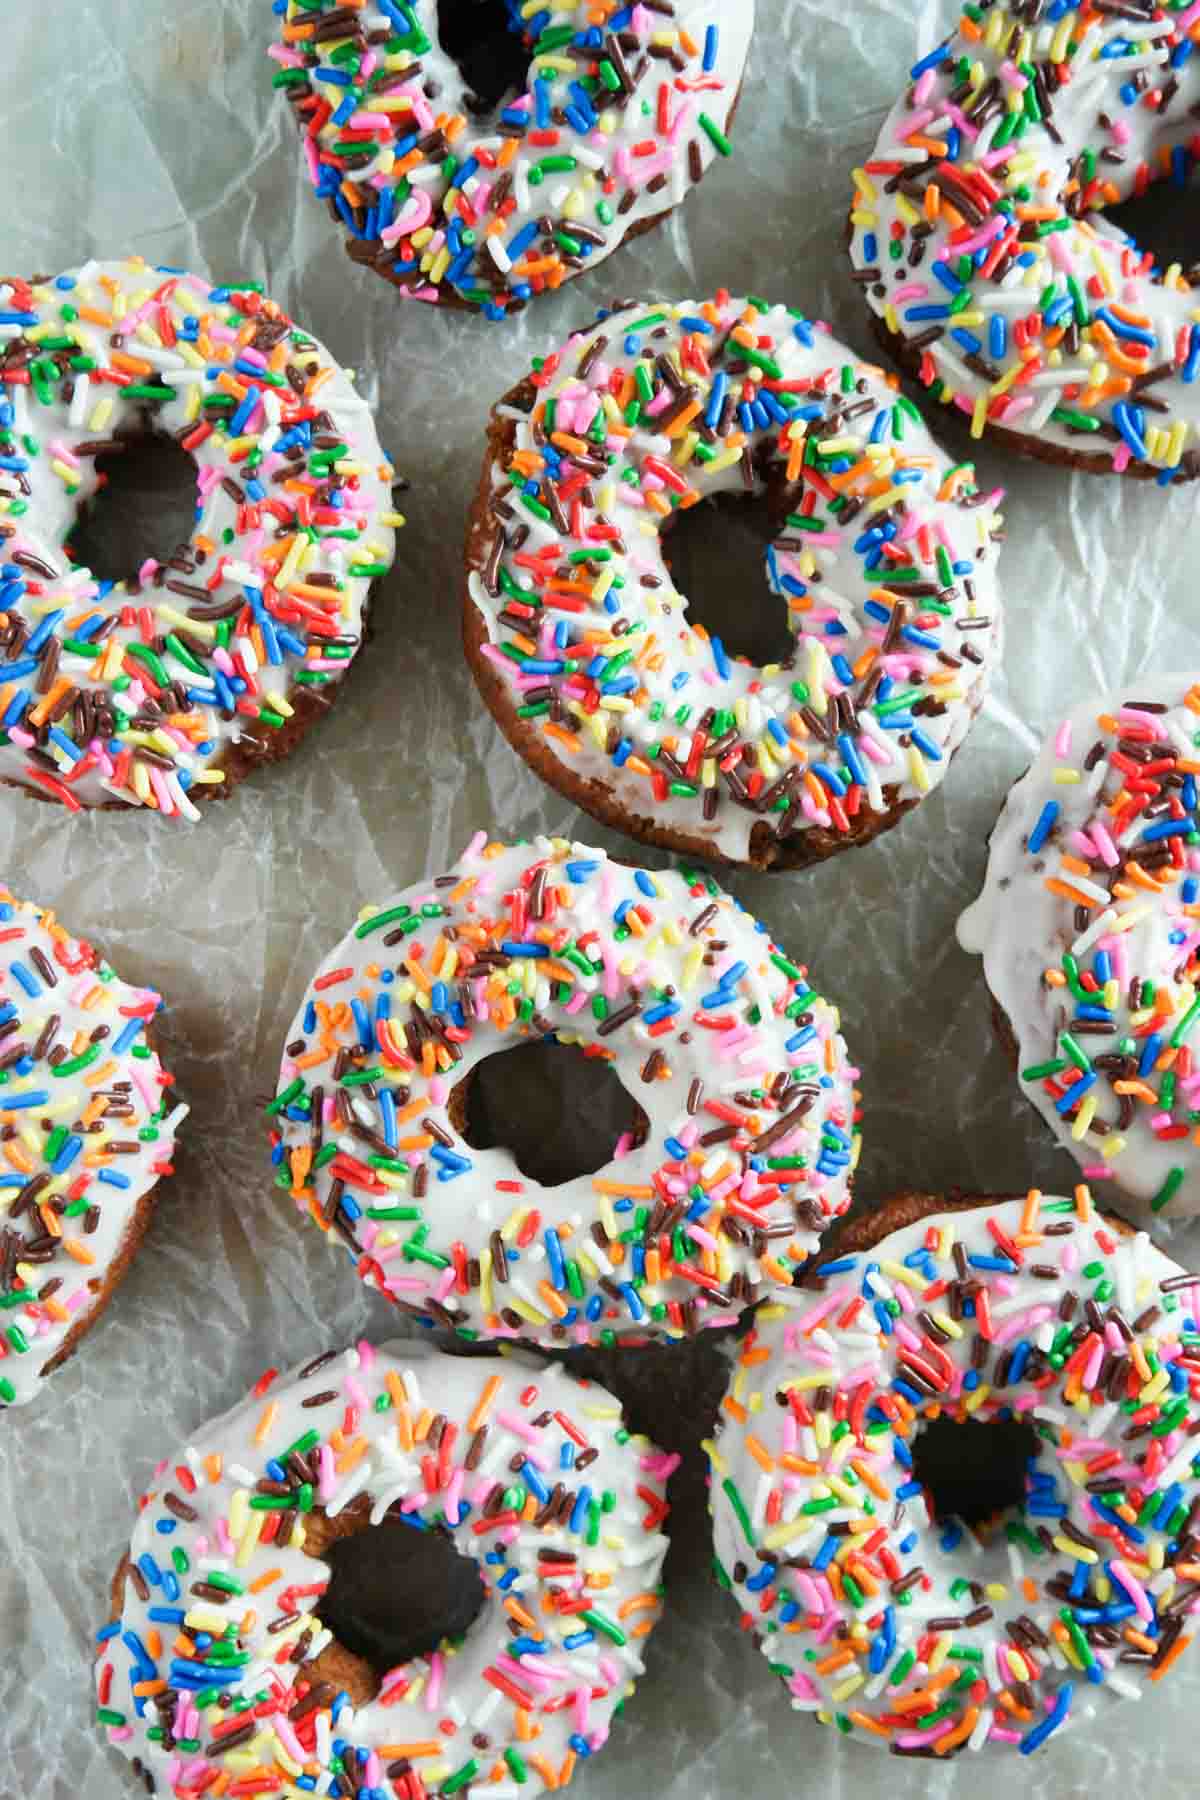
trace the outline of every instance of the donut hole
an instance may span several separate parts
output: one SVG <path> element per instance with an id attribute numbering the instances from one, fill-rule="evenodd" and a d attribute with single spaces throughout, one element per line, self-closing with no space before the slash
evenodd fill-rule
<path id="1" fill-rule="evenodd" d="M 1040 1448 L 1036 1433 L 1027 1422 L 1013 1419 L 957 1421 L 941 1415 L 923 1424 L 912 1445 L 913 1475 L 925 1488 L 936 1521 L 956 1518 L 971 1526 L 1023 1504 L 1026 1492 L 1026 1470 Z"/>
<path id="2" fill-rule="evenodd" d="M 745 658 L 759 667 L 788 661 L 795 647 L 783 600 L 768 591 L 764 570 L 766 550 L 779 531 L 775 509 L 764 492 L 753 494 L 721 493 L 674 515 L 664 537 L 664 557 L 677 590 L 687 597 L 689 623 L 703 626 L 710 636 L 719 638 L 728 654 Z"/>
<path id="3" fill-rule="evenodd" d="M 328 1587 L 318 1601 L 317 1615 L 334 1639 L 312 1664 L 311 1674 L 346 1689 L 357 1706 L 375 1699 L 385 1675 L 400 1665 L 437 1650 L 444 1642 L 461 1640 L 481 1613 L 488 1595 L 475 1561 L 458 1552 L 448 1530 L 415 1527 L 402 1516 L 390 1516 L 374 1527 L 369 1524 L 369 1504 L 364 1502 L 331 1519 L 318 1511 L 308 1516 L 304 1550 L 327 1564 L 331 1572 Z"/>
<path id="4" fill-rule="evenodd" d="M 114 447 L 94 458 L 99 487 L 79 508 L 76 519 L 65 545 L 74 563 L 87 567 L 98 580 L 137 583 L 137 571 L 148 557 L 166 562 L 188 543 L 195 525 L 197 488 L 195 462 L 169 435 L 151 431 L 114 440 Z"/>
<path id="5" fill-rule="evenodd" d="M 528 40 L 513 29 L 510 11 L 504 0 L 437 0 L 438 39 L 444 52 L 456 63 L 468 90 L 463 103 L 468 111 L 480 116 L 496 109 L 504 97 L 524 90 L 530 62 Z"/>
<path id="6" fill-rule="evenodd" d="M 1103 210 L 1103 221 L 1110 228 L 1130 238 L 1139 251 L 1149 251 L 1160 271 L 1178 262 L 1193 285 L 1200 281 L 1200 210 L 1195 206 L 1195 183 L 1157 180 L 1143 191 Z"/>
<path id="7" fill-rule="evenodd" d="M 616 1144 L 626 1133 L 639 1142 L 645 1130 L 645 1117 L 615 1073 L 610 1061 L 549 1038 L 521 1043 L 483 1059 L 455 1089 L 448 1104 L 451 1121 L 467 1145 L 476 1150 L 507 1148 L 522 1176 L 548 1189 L 595 1172 L 611 1162 Z"/>

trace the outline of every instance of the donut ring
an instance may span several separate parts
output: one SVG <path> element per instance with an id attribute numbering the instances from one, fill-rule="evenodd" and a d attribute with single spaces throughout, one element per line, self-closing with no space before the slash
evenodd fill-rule
<path id="1" fill-rule="evenodd" d="M 31 1401 L 45 1379 L 69 1358 L 104 1310 L 150 1226 L 159 1179 L 170 1174 L 175 1134 L 189 1108 L 170 1103 L 172 1081 L 158 1058 L 153 1023 L 163 1004 L 157 993 L 122 982 L 91 943 L 71 937 L 52 912 L 16 898 L 0 885 L 0 1122 L 7 1150 L 0 1183 L 0 1409 Z"/>
<path id="2" fill-rule="evenodd" d="M 1000 604 L 991 545 L 1002 529 L 993 502 L 976 491 L 970 466 L 950 467 L 908 401 L 826 332 L 783 307 L 719 295 L 712 302 L 629 306 L 574 336 L 492 411 L 488 455 L 468 536 L 464 644 L 482 695 L 518 753 L 573 803 L 644 842 L 759 867 L 795 868 L 872 839 L 938 785 L 978 706 L 1000 647 Z M 676 515 L 709 495 L 766 493 L 778 538 L 767 554 L 768 587 L 786 609 L 796 648 L 786 663 L 757 667 L 687 620 L 688 602 L 671 581 L 661 536 Z"/>
<path id="3" fill-rule="evenodd" d="M 1022 1091 L 1092 1181 L 1111 1181 L 1129 1199 L 1156 1212 L 1200 1212 L 1200 1157 L 1195 1143 L 1200 1075 L 1194 1069 L 1196 1020 L 1200 1017 L 1200 852 L 1195 847 L 1200 766 L 1200 674 L 1172 674 L 1136 680 L 1129 694 L 1080 705 L 1048 736 L 1030 769 L 1012 788 L 992 834 L 984 890 L 958 922 L 963 949 L 982 955 L 998 1031 L 1019 1072 Z"/>
<path id="4" fill-rule="evenodd" d="M 754 0 L 678 0 L 611 7 L 601 29 L 592 0 L 550 0 L 536 15 L 537 43 L 529 39 L 530 8 L 509 0 L 510 27 L 531 52 L 523 92 L 510 94 L 499 111 L 479 104 L 439 40 L 438 0 L 381 0 L 376 14 L 351 13 L 336 0 L 287 0 L 281 42 L 270 50 L 303 138 L 308 178 L 346 230 L 349 256 L 387 278 L 405 298 L 477 308 L 495 322 L 600 261 L 674 210 L 717 157 L 732 153 L 728 139 L 754 23 Z"/>
<path id="5" fill-rule="evenodd" d="M 358 924 L 322 964 L 290 1029 L 271 1115 L 278 1186 L 353 1257 L 360 1277 L 424 1323 L 450 1325 L 466 1337 L 519 1335 L 549 1344 L 671 1337 L 735 1321 L 742 1307 L 779 1282 L 787 1285 L 831 1219 L 845 1210 L 858 1149 L 853 1078 L 835 1010 L 747 913 L 703 875 L 626 868 L 598 850 L 547 837 L 507 849 L 480 832 L 447 873 L 362 912 Z M 485 1055 L 542 1036 L 607 1057 L 646 1120 L 641 1142 L 621 1141 L 606 1167 L 549 1188 L 522 1175 L 508 1148 L 472 1149 L 461 1138 L 463 1085 Z"/>
<path id="6" fill-rule="evenodd" d="M 196 800 L 230 790 L 255 764 L 281 759 L 329 707 L 362 640 L 372 586 L 394 558 L 393 471 L 379 447 L 369 410 L 327 352 L 251 284 L 227 288 L 135 260 L 92 263 L 54 279 L 0 281 L 0 780 L 69 807 L 146 806 L 176 820 L 197 820 Z M 101 485 L 95 459 L 168 433 L 197 468 L 197 521 L 190 540 L 162 562 L 149 555 L 127 582 L 98 581 L 63 551 L 72 527 Z"/>
<path id="7" fill-rule="evenodd" d="M 887 119 L 870 160 L 856 172 L 849 251 L 878 335 L 897 360 L 941 400 L 966 415 L 977 438 L 987 429 L 1027 455 L 1093 472 L 1126 473 L 1167 483 L 1200 475 L 1200 390 L 1193 386 L 1200 362 L 1194 295 L 1177 263 L 1164 271 L 1095 213 L 1168 176 L 1182 184 L 1193 159 L 1194 106 L 1200 93 L 1200 69 L 1190 58 L 1193 15 L 1140 4 L 1080 8 L 1073 3 L 1040 8 L 1033 24 L 1014 7 L 966 6 L 956 32 L 912 68 L 910 85 Z"/>
<path id="8" fill-rule="evenodd" d="M 710 1460 L 717 1560 L 797 1709 L 894 1754 L 947 1756 L 966 1749 L 1035 1751 L 1055 1731 L 1093 1715 L 1092 1694 L 1137 1700 L 1143 1672 L 1157 1682 L 1189 1642 L 1188 1616 L 1194 1607 L 1200 1481 L 1193 1469 L 1200 1278 L 1182 1271 L 1138 1232 L 1093 1212 L 1086 1187 L 1072 1201 L 1030 1194 L 1026 1200 L 902 1195 L 842 1233 L 830 1259 L 759 1314 L 728 1395 Z M 910 1446 L 913 1425 L 947 1412 L 959 1422 L 1014 1417 L 1035 1422 L 1041 1443 L 1027 1467 L 1026 1498 L 986 1540 L 954 1518 L 928 1523 Z"/>
<path id="9" fill-rule="evenodd" d="M 435 1354 L 422 1344 L 327 1353 L 279 1382 L 271 1370 L 244 1401 L 157 1469 L 114 1584 L 112 1621 L 101 1631 L 96 1681 L 108 1739 L 139 1764 L 151 1792 L 182 1792 L 222 1772 L 239 1785 L 307 1766 L 317 1775 L 314 1791 L 400 1800 L 487 1791 L 490 1800 L 521 1800 L 567 1784 L 575 1767 L 604 1746 L 613 1714 L 642 1672 L 642 1644 L 658 1620 L 666 1479 L 678 1461 L 625 1430 L 619 1404 L 601 1388 L 576 1382 L 557 1368 Z M 331 1541 L 396 1519 L 448 1539 L 477 1569 L 487 1598 L 454 1655 L 443 1644 L 381 1673 L 340 1644 L 319 1617 L 333 1570 L 323 1558 Z M 138 1692 L 146 1681 L 159 1684 L 152 1699 Z"/>

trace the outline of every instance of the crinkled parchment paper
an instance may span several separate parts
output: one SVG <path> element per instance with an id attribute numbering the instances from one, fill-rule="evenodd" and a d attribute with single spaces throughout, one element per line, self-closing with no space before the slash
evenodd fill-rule
<path id="1" fill-rule="evenodd" d="M 170 998 L 166 1045 L 194 1115 L 156 1226 L 106 1321 L 37 1403 L 0 1421 L 0 1797 L 125 1800 L 133 1781 L 92 1722 L 88 1644 L 148 1469 L 271 1364 L 285 1365 L 365 1329 L 387 1336 L 389 1313 L 270 1187 L 261 1117 L 285 1028 L 311 969 L 365 901 L 440 868 L 482 822 L 514 835 L 546 830 L 625 846 L 571 810 L 517 763 L 478 702 L 459 651 L 461 521 L 478 472 L 485 406 L 575 323 L 612 295 L 694 297 L 719 285 L 779 297 L 828 320 L 862 353 L 872 346 L 839 246 L 850 181 L 910 63 L 950 24 L 951 7 L 890 0 L 759 0 L 760 21 L 735 136 L 737 152 L 670 223 L 506 327 L 397 302 L 384 282 L 352 267 L 330 222 L 304 189 L 293 126 L 264 59 L 274 24 L 267 0 L 8 0 L 1 261 L 16 272 L 57 271 L 89 256 L 133 252 L 221 277 L 255 277 L 362 376 L 379 409 L 382 438 L 412 483 L 396 569 L 376 605 L 377 633 L 334 715 L 289 763 L 267 772 L 191 829 L 137 814 L 70 817 L 6 790 L 0 796 L 0 872 L 104 946 L 129 979 L 155 984 Z M 1007 673 L 940 791 L 888 838 L 801 876 L 734 876 L 729 884 L 836 996 L 863 1075 L 866 1141 L 858 1193 L 869 1204 L 899 1184 L 1062 1185 L 1074 1174 L 1024 1108 L 991 1037 L 978 967 L 955 948 L 952 922 L 983 874 L 986 835 L 1007 787 L 1064 703 L 1158 665 L 1199 663 L 1196 491 L 1133 487 L 1041 469 L 981 448 L 982 477 L 1009 489 Z M 1031 1766 L 899 1764 L 798 1717 L 710 1581 L 698 1451 L 715 1350 L 622 1356 L 609 1379 L 688 1461 L 679 1479 L 667 1616 L 650 1648 L 648 1676 L 604 1755 L 577 1780 L 581 1799 L 913 1795 L 972 1784 L 977 1794 L 1088 1795 L 1121 1785 L 1171 1795 L 1191 1779 L 1200 1658 L 1194 1655 L 1140 1708 L 1113 1706 L 1095 1737 L 1065 1735 Z M 1180 1256 L 1197 1254 L 1197 1230 L 1175 1234 Z"/>

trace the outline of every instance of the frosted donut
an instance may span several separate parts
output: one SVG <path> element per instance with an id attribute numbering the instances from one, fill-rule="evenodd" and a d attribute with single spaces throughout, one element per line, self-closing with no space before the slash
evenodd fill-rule
<path id="1" fill-rule="evenodd" d="M 362 640 L 372 584 L 391 567 L 398 515 L 391 511 L 392 470 L 349 375 L 253 283 L 218 288 L 202 278 L 134 260 L 92 263 L 51 280 L 0 279 L 0 743 L 0 778 L 70 807 L 146 806 L 176 820 L 197 820 L 197 800 L 228 790 L 257 763 L 284 757 L 335 698 Z M 168 434 L 196 464 L 196 523 L 189 540 L 164 561 L 147 554 L 131 579 L 113 584 L 72 563 L 67 546 L 74 524 L 101 486 L 96 459 Z"/>
<path id="2" fill-rule="evenodd" d="M 406 1800 L 486 1792 L 491 1800 L 520 1800 L 560 1786 L 606 1742 L 614 1712 L 642 1672 L 642 1645 L 658 1618 L 666 1479 L 678 1461 L 628 1432 L 613 1397 L 554 1368 L 440 1355 L 419 1344 L 362 1345 L 283 1377 L 269 1370 L 248 1398 L 157 1467 L 113 1588 L 113 1620 L 101 1631 L 96 1673 L 100 1721 L 154 1794 L 285 1792 Z M 476 1568 L 484 1590 L 482 1610 L 459 1639 L 383 1670 L 347 1648 L 321 1620 L 331 1581 L 330 1544 L 396 1521 L 447 1540 Z"/>
<path id="3" fill-rule="evenodd" d="M 746 1303 L 793 1277 L 831 1219 L 846 1210 L 858 1146 L 853 1078 L 835 1009 L 749 915 L 704 875 L 627 868 L 597 850 L 551 838 L 506 848 L 480 832 L 446 873 L 363 910 L 356 925 L 319 968 L 289 1032 L 271 1115 L 278 1186 L 352 1258 L 361 1277 L 408 1313 L 472 1336 L 520 1335 L 551 1344 L 672 1336 L 734 1321 Z M 464 1084 L 482 1059 L 527 1038 L 551 1038 L 606 1058 L 640 1109 L 645 1130 L 623 1137 L 606 1167 L 548 1188 L 522 1175 L 508 1148 L 471 1149 L 462 1136 Z"/>
<path id="4" fill-rule="evenodd" d="M 763 1651 L 799 1709 L 859 1740 L 900 1754 L 943 1757 L 967 1750 L 1030 1754 L 1056 1732 L 1095 1719 L 1106 1699 L 1146 1699 L 1191 1640 L 1191 1617 L 1200 1599 L 1200 1479 L 1196 1472 L 1200 1276 L 1182 1271 L 1141 1234 L 1094 1212 L 1085 1187 L 1074 1197 L 949 1202 L 937 1195 L 903 1194 L 841 1234 L 830 1259 L 760 1312 L 725 1401 L 710 1458 L 717 1561 Z M 919 1470 L 921 1436 L 935 1419 L 957 1422 L 944 1454 L 981 1464 L 983 1524 L 933 1516 Z M 1028 1460 L 1002 1469 L 982 1433 L 1029 1425 Z M 1009 1473 L 998 1519 L 989 1495 Z"/>
<path id="5" fill-rule="evenodd" d="M 386 277 L 405 298 L 481 309 L 490 320 L 502 320 L 533 297 L 600 263 L 628 237 L 639 235 L 678 206 L 716 158 L 732 154 L 728 136 L 754 24 L 754 0 L 662 0 L 597 8 L 590 0 L 551 0 L 541 9 L 507 0 L 509 44 L 501 31 L 490 55 L 477 42 L 487 23 L 459 27 L 488 82 L 514 51 L 513 80 L 498 107 L 479 102 L 439 36 L 451 9 L 438 0 L 384 0 L 352 9 L 332 0 L 286 0 L 280 41 L 270 51 L 302 137 L 307 177 L 346 231 L 349 256 Z"/>
<path id="6" fill-rule="evenodd" d="M 492 411 L 488 455 L 468 538 L 464 644 L 483 696 L 513 746 L 546 781 L 604 822 L 653 844 L 757 866 L 797 867 L 874 838 L 939 784 L 979 705 L 1000 648 L 1001 605 L 995 575 L 996 499 L 978 492 L 971 465 L 950 465 L 905 397 L 828 333 L 786 308 L 720 294 L 702 303 L 631 305 L 570 338 Z M 766 492 L 777 537 L 767 554 L 767 584 L 795 640 L 786 662 L 757 667 L 688 620 L 688 599 L 673 586 L 663 540 L 676 515 L 709 496 Z"/>
<path id="7" fill-rule="evenodd" d="M 150 1225 L 159 1179 L 170 1174 L 175 1133 L 189 1110 L 171 1099 L 172 1076 L 162 1067 L 154 1041 L 154 1021 L 163 1003 L 156 992 L 124 983 L 90 942 L 72 937 L 50 911 L 18 899 L 0 885 L 0 1274 L 0 1409 L 31 1401 L 46 1378 L 71 1357 L 107 1305 Z"/>
<path id="8" fill-rule="evenodd" d="M 1067 715 L 1045 741 L 1032 766 L 1010 791 L 991 838 L 984 890 L 958 921 L 961 946 L 981 956 L 997 1029 L 1018 1070 L 1022 1090 L 1092 1182 L 1113 1182 L 1125 1197 L 1155 1211 L 1200 1212 L 1200 1072 L 1195 1058 L 1200 1002 L 1200 865 L 1197 778 L 1200 773 L 1200 675 L 1172 674 L 1135 680 L 1126 696 L 1086 703 Z"/>
<path id="9" fill-rule="evenodd" d="M 1193 161 L 1200 66 L 1192 57 L 1197 9 L 1151 3 L 995 5 L 965 5 L 956 32 L 916 64 L 864 168 L 856 170 L 849 250 L 879 337 L 937 398 L 967 415 L 974 436 L 992 432 L 1027 454 L 1094 472 L 1118 471 L 1168 482 L 1199 475 L 1200 337 L 1193 292 L 1178 263 L 1163 270 L 1097 213 L 1166 177 L 1184 186 Z"/>

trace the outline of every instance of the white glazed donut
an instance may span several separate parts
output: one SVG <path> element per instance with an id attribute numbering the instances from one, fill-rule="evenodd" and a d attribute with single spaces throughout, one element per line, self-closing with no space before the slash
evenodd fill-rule
<path id="1" fill-rule="evenodd" d="M 1025 1093 L 1092 1182 L 1113 1183 L 1131 1202 L 1174 1213 L 1200 1212 L 1200 1083 L 1195 1034 L 1200 1012 L 1200 805 L 1200 673 L 1139 677 L 1125 693 L 1078 706 L 1049 734 L 1032 766 L 1013 787 L 993 831 L 983 891 L 958 922 L 962 947 L 982 956 L 984 975 Z"/>
<path id="2" fill-rule="evenodd" d="M 1164 178 L 1185 186 L 1194 159 L 1195 107 L 1200 95 L 1200 64 L 1193 55 L 1200 7 L 1135 0 L 1084 6 L 1072 0 L 1001 4 L 964 5 L 956 32 L 916 64 L 857 182 L 851 217 L 851 257 L 881 337 L 939 399 L 968 415 L 975 435 L 994 431 L 1025 452 L 1093 471 L 1125 471 L 1165 482 L 1200 475 L 1200 334 L 1193 291 L 1177 263 L 1163 270 L 1096 214 Z"/>
<path id="3" fill-rule="evenodd" d="M 159 1178 L 170 1174 L 175 1134 L 188 1109 L 171 1101 L 171 1081 L 147 1037 L 163 1002 L 155 992 L 124 983 L 92 945 L 69 934 L 50 911 L 20 900 L 0 885 L 0 1408 L 30 1401 L 46 1377 L 72 1354 L 107 1303 L 148 1227 Z"/>
<path id="4" fill-rule="evenodd" d="M 1183 1272 L 1141 1234 L 1095 1213 L 1084 1187 L 1071 1199 L 973 1200 L 957 1211 L 937 1195 L 902 1195 L 848 1230 L 828 1261 L 760 1312 L 725 1401 L 710 1458 L 717 1562 L 795 1708 L 894 1754 L 944 1757 L 965 1750 L 1030 1754 L 1064 1725 L 1083 1730 L 1106 1698 L 1140 1700 L 1187 1646 L 1200 1592 L 1200 1478 L 1196 1475 L 1200 1276 Z M 964 1443 L 944 1453 L 983 1466 L 981 1502 L 994 1520 L 977 1526 L 931 1515 L 913 1449 L 932 1419 L 955 1421 Z M 1035 1431 L 1022 1481 L 979 1444 L 989 1421 L 1025 1420 Z M 1018 1499 L 996 1521 L 989 1495 L 1010 1472 Z"/>
<path id="5" fill-rule="evenodd" d="M 403 296 L 434 303 L 479 307 L 491 320 L 502 320 L 532 297 L 599 263 L 623 242 L 677 207 L 718 155 L 731 154 L 726 135 L 737 100 L 754 22 L 754 0 L 642 0 L 598 7 L 589 0 L 548 0 L 544 7 L 508 0 L 509 29 L 529 53 L 528 71 L 499 108 L 481 108 L 439 37 L 439 0 L 375 0 L 352 9 L 335 0 L 285 0 L 280 41 L 270 51 L 302 135 L 307 177 L 347 231 L 349 254 L 389 279 Z"/>
<path id="6" fill-rule="evenodd" d="M 450 870 L 363 911 L 353 931 L 323 960 L 289 1032 L 272 1112 L 279 1186 L 353 1258 L 361 1276 L 409 1313 L 470 1335 L 520 1335 L 551 1343 L 671 1336 L 734 1320 L 744 1305 L 791 1277 L 847 1203 L 857 1148 L 852 1077 L 835 1010 L 755 921 L 705 875 L 627 868 L 600 851 L 553 838 L 507 848 L 480 832 Z M 605 1168 L 549 1188 L 521 1175 L 509 1149 L 470 1149 L 461 1137 L 454 1091 L 483 1058 L 524 1038 L 549 1036 L 607 1058 L 647 1120 L 642 1142 L 621 1141 Z"/>
<path id="7" fill-rule="evenodd" d="M 150 1793 L 231 1792 L 356 1796 L 356 1800 L 428 1800 L 469 1790 L 496 1800 L 524 1800 L 560 1786 L 607 1741 L 613 1714 L 643 1670 L 642 1645 L 659 1617 L 666 1479 L 677 1462 L 624 1428 L 620 1406 L 603 1389 L 518 1359 L 452 1358 L 406 1342 L 373 1349 L 365 1343 L 277 1380 L 270 1370 L 248 1398 L 157 1467 L 114 1587 L 114 1618 L 101 1632 L 96 1674 L 100 1719 L 113 1743 L 137 1762 Z M 378 1693 L 350 1696 L 343 1682 L 363 1674 L 320 1619 L 332 1568 L 305 1540 L 377 1527 L 386 1519 L 448 1534 L 456 1550 L 475 1564 L 485 1592 L 483 1609 L 462 1638 L 374 1675 Z"/>
<path id="8" fill-rule="evenodd" d="M 467 650 L 484 696 L 513 744 L 546 780 L 605 822 L 652 843 L 758 866 L 796 867 L 873 838 L 939 784 L 979 705 L 1001 642 L 1001 598 L 995 579 L 996 499 L 978 493 L 971 464 L 953 465 L 936 447 L 913 404 L 828 332 L 788 309 L 720 294 L 710 301 L 628 306 L 574 335 L 493 412 L 489 461 L 468 542 Z M 778 537 L 767 553 L 767 584 L 796 641 L 785 662 L 756 667 L 688 620 L 688 601 L 673 585 L 663 535 L 678 514 L 710 495 L 766 491 Z"/>
<path id="9" fill-rule="evenodd" d="M 391 510 L 392 468 L 380 449 L 370 411 L 328 353 L 251 283 L 227 287 L 135 259 L 90 264 L 51 280 L 0 279 L 0 779 L 71 807 L 142 804 L 175 819 L 197 820 L 196 800 L 232 786 L 253 764 L 283 756 L 334 697 L 361 642 L 372 585 L 392 564 L 397 516 Z M 196 521 L 189 542 L 160 561 L 147 550 L 130 578 L 115 585 L 72 563 L 64 548 L 78 515 L 98 493 L 97 459 L 139 440 L 169 434 L 196 464 Z"/>

